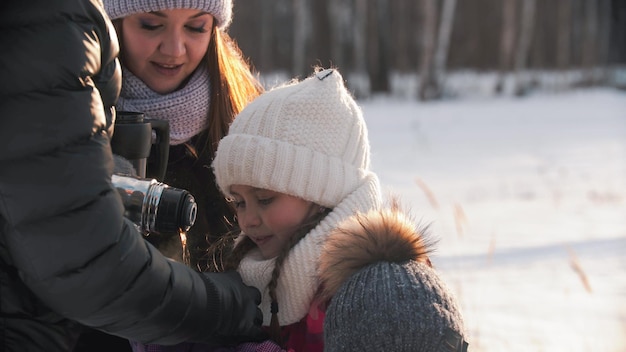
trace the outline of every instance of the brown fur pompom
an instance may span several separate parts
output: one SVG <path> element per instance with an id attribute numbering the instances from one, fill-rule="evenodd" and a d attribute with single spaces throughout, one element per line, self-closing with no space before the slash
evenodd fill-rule
<path id="1" fill-rule="evenodd" d="M 320 299 L 324 301 L 332 297 L 344 281 L 350 276 L 361 269 L 373 263 L 384 261 L 401 263 L 411 260 L 424 262 L 430 265 L 428 255 L 432 250 L 432 243 L 427 240 L 426 235 L 427 227 L 421 227 L 416 223 L 394 203 L 390 208 L 379 210 L 374 210 L 364 214 L 357 214 L 344 221 L 327 237 L 320 259 L 319 274 L 322 290 Z"/>

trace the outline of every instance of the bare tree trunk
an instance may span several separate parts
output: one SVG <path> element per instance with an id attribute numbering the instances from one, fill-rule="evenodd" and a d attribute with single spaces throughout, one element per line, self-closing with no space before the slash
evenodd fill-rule
<path id="1" fill-rule="evenodd" d="M 571 38 L 572 16 L 572 0 L 561 0 L 558 4 L 558 12 L 557 17 L 558 21 L 557 48 L 556 57 L 557 67 L 562 70 L 569 70 L 571 54 Z"/>
<path id="2" fill-rule="evenodd" d="M 588 86 L 594 85 L 596 83 L 594 77 L 594 70 L 597 64 L 598 40 L 598 7 L 597 0 L 585 0 L 585 32 L 582 47 L 582 65 L 584 72 L 583 85 Z"/>
<path id="3" fill-rule="evenodd" d="M 327 8 L 329 21 L 331 27 L 330 34 L 330 56 L 333 62 L 333 66 L 338 67 L 342 72 L 345 65 L 345 60 L 344 49 L 347 44 L 348 29 L 350 28 L 350 20 L 351 18 L 349 1 L 345 0 L 330 0 Z"/>
<path id="4" fill-rule="evenodd" d="M 330 44 L 332 40 L 330 30 L 331 32 L 331 26 L 328 9 L 328 3 L 335 0 L 309 0 L 309 7 L 310 13 L 309 15 L 312 19 L 312 35 L 310 36 L 311 46 L 307 58 L 307 73 L 309 73 L 313 65 L 320 66 L 327 68 L 331 65 L 332 60 L 331 51 L 332 48 Z"/>
<path id="5" fill-rule="evenodd" d="M 376 75 L 373 68 L 378 66 L 378 53 L 380 49 L 378 41 L 378 25 L 376 4 L 377 0 L 368 0 L 367 5 L 368 11 L 366 12 L 367 16 L 366 23 L 366 47 L 365 45 L 367 59 L 366 61 L 368 77 L 370 84 L 370 89 L 373 93 L 376 89 L 372 88 L 376 85 Z"/>
<path id="6" fill-rule="evenodd" d="M 498 78 L 495 89 L 496 93 L 501 94 L 504 90 L 506 75 L 511 72 L 513 51 L 515 42 L 516 28 L 516 0 L 502 0 L 502 29 L 500 37 L 500 47 L 499 70 Z"/>
<path id="7" fill-rule="evenodd" d="M 583 67 L 588 68 L 593 67 L 596 62 L 596 51 L 597 47 L 596 44 L 598 39 L 597 24 L 597 0 L 585 0 L 585 13 L 586 15 L 584 20 L 585 26 L 585 32 L 582 50 L 582 61 Z"/>
<path id="8" fill-rule="evenodd" d="M 602 80 L 601 84 L 609 83 L 609 78 L 610 64 L 609 60 L 611 29 L 611 0 L 600 0 L 599 15 L 598 19 L 599 21 L 599 37 L 600 39 L 598 45 L 598 60 L 599 66 L 603 67 L 602 76 L 599 78 Z"/>
<path id="9" fill-rule="evenodd" d="M 610 27 L 611 25 L 609 44 L 609 63 L 623 65 L 626 61 L 626 45 L 622 45 L 626 42 L 626 23 L 626 2 L 622 1 L 612 1 L 611 6 L 611 16 Z M 616 82 L 620 88 L 625 88 L 626 85 L 622 79 L 621 82 Z"/>
<path id="10" fill-rule="evenodd" d="M 391 21 L 393 39 L 393 58 L 392 67 L 399 72 L 405 73 L 414 68 L 409 57 L 409 39 L 412 33 L 410 31 L 412 25 L 408 20 L 409 4 L 407 0 L 394 0 L 390 2 L 393 21 Z"/>
<path id="11" fill-rule="evenodd" d="M 293 50 L 292 73 L 293 76 L 298 76 L 307 75 L 308 73 L 306 69 L 306 51 L 309 41 L 311 30 L 311 18 L 310 20 L 311 13 L 309 10 L 309 0 L 294 0 L 294 37 Z"/>
<path id="12" fill-rule="evenodd" d="M 356 97 L 359 98 L 368 97 L 371 91 L 368 73 L 367 72 L 367 50 L 366 46 L 367 30 L 367 26 L 366 21 L 368 17 L 368 0 L 354 0 L 353 33 L 352 67 L 350 71 L 351 78 L 348 82 Z"/>
<path id="13" fill-rule="evenodd" d="M 532 38 L 530 41 L 528 66 L 533 68 L 529 72 L 530 86 L 539 85 L 541 71 L 547 68 L 546 52 L 547 43 L 551 38 L 551 34 L 555 25 L 555 15 L 547 16 L 548 13 L 554 13 L 549 10 L 555 11 L 554 2 L 544 1 L 536 1 L 535 6 Z"/>
<path id="14" fill-rule="evenodd" d="M 273 4 L 273 2 L 264 4 L 266 5 L 261 7 L 261 19 L 260 37 L 259 39 L 260 43 L 259 47 L 260 53 L 260 65 L 265 68 L 265 70 L 274 70 L 272 57 L 273 47 L 273 42 L 272 38 L 273 32 L 273 20 L 274 8 L 268 4 Z"/>
<path id="15" fill-rule="evenodd" d="M 373 11 L 369 11 L 369 24 L 368 59 L 369 57 L 368 68 L 372 92 L 389 92 L 390 90 L 388 57 L 390 48 L 389 42 L 390 38 L 389 27 L 389 3 L 385 0 L 373 0 L 371 4 L 377 10 Z"/>
<path id="16" fill-rule="evenodd" d="M 527 64 L 530 45 L 533 34 L 536 0 L 523 0 L 520 34 L 515 57 L 515 95 L 520 96 L 526 94 L 528 89 L 528 80 L 523 77 L 524 73 L 523 71 L 527 69 Z"/>
<path id="17" fill-rule="evenodd" d="M 582 66 L 582 44 L 584 41 L 584 28 L 582 24 L 584 23 L 584 2 L 587 0 L 571 0 L 572 11 L 571 12 L 571 21 L 572 25 L 571 29 L 570 60 L 570 68 L 575 67 L 578 69 Z"/>
<path id="18" fill-rule="evenodd" d="M 357 73 L 362 74 L 366 74 L 367 69 L 366 54 L 366 36 L 367 38 L 366 22 L 368 9 L 367 4 L 368 0 L 355 0 L 355 11 L 353 33 L 354 41 L 352 58 L 353 56 L 353 70 Z"/>
<path id="19" fill-rule="evenodd" d="M 330 56 L 333 61 L 333 66 L 339 67 L 340 70 L 343 66 L 343 54 L 344 36 L 346 33 L 344 30 L 344 21 L 343 8 L 346 4 L 344 0 L 333 0 L 328 3 L 327 12 L 328 10 L 328 21 L 330 25 Z"/>
<path id="20" fill-rule="evenodd" d="M 420 83 L 418 93 L 418 98 L 423 101 L 431 100 L 436 95 L 434 79 L 433 65 L 434 53 L 435 49 L 437 9 L 436 0 L 420 0 L 422 25 L 421 56 L 421 60 L 418 71 Z"/>
<path id="21" fill-rule="evenodd" d="M 449 45 L 454 22 L 454 17 L 456 5 L 456 0 L 444 0 L 437 38 L 437 44 L 433 62 L 433 66 L 435 89 L 436 94 L 435 98 L 441 98 L 443 91 Z"/>

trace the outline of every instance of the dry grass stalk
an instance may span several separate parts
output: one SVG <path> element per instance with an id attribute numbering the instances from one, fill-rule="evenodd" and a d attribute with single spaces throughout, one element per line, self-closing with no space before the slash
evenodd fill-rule
<path id="1" fill-rule="evenodd" d="M 587 275 L 586 274 L 583 270 L 577 257 L 574 251 L 570 248 L 568 248 L 568 250 L 570 257 L 570 267 L 577 273 L 581 280 L 583 285 L 585 288 L 587 292 L 592 293 L 592 289 Z"/>
<path id="2" fill-rule="evenodd" d="M 466 215 L 461 205 L 457 203 L 455 204 L 454 205 L 454 217 L 456 226 L 457 234 L 461 237 L 463 236 L 464 232 L 464 228 L 467 224 L 468 223 Z"/>
<path id="3" fill-rule="evenodd" d="M 435 209 L 439 209 L 439 205 L 437 200 L 432 191 L 426 184 L 422 179 L 416 177 L 415 182 L 422 191 L 426 196 L 431 206 Z"/>
<path id="4" fill-rule="evenodd" d="M 493 261 L 493 256 L 495 252 L 496 244 L 496 240 L 495 235 L 493 235 L 491 240 L 489 246 L 487 254 L 488 258 L 488 262 L 490 265 Z"/>

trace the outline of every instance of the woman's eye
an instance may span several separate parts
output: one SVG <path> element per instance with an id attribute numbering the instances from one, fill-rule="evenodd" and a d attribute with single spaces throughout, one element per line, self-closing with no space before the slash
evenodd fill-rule
<path id="1" fill-rule="evenodd" d="M 141 28 L 147 30 L 151 31 L 156 30 L 162 26 L 160 25 L 153 25 L 145 23 L 141 23 Z"/>
<path id="2" fill-rule="evenodd" d="M 203 24 L 202 26 L 186 26 L 187 29 L 193 32 L 200 33 L 206 33 L 207 31 Z"/>
<path id="3" fill-rule="evenodd" d="M 237 209 L 241 208 L 245 206 L 245 202 L 241 201 L 233 201 L 233 204 L 236 209 Z"/>

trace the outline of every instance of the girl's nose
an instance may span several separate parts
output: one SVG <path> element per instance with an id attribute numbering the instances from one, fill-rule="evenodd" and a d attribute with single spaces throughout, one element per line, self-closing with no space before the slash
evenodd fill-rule
<path id="1" fill-rule="evenodd" d="M 184 37 L 182 33 L 176 30 L 166 33 L 159 47 L 160 52 L 167 56 L 174 57 L 179 57 L 184 55 L 186 50 L 185 45 Z"/>
<path id="2" fill-rule="evenodd" d="M 257 212 L 252 209 L 246 209 L 246 210 L 244 214 L 238 214 L 238 219 L 243 222 L 239 224 L 243 228 L 253 228 L 259 226 L 261 223 L 261 219 Z"/>

